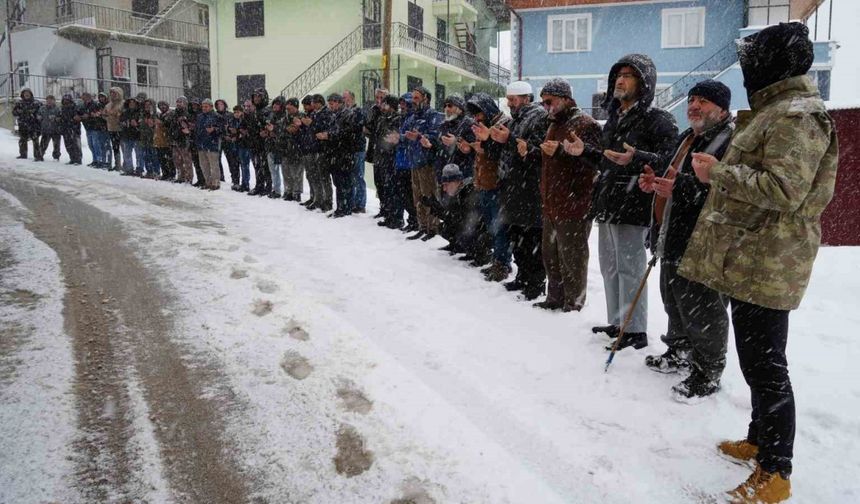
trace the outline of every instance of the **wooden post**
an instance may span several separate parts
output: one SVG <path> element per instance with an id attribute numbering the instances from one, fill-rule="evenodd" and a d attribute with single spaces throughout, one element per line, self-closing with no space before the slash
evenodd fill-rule
<path id="1" fill-rule="evenodd" d="M 383 87 L 390 90 L 391 45 L 392 11 L 392 4 L 393 0 L 383 0 L 384 4 L 383 16 L 381 29 L 382 31 L 382 71 Z"/>

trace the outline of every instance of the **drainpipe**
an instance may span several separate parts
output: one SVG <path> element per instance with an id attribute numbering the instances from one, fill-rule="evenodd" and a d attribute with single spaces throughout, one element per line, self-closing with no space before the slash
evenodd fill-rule
<path id="1" fill-rule="evenodd" d="M 511 9 L 511 13 L 517 18 L 518 31 L 517 40 L 517 63 L 518 80 L 522 80 L 522 47 L 523 43 L 522 39 L 523 35 L 523 22 L 521 16 L 513 9 Z"/>

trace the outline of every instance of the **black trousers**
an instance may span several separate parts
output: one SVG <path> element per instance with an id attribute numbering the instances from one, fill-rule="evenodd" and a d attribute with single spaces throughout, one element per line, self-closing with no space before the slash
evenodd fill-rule
<path id="1" fill-rule="evenodd" d="M 750 388 L 752 411 L 747 440 L 760 448 L 756 459 L 766 472 L 777 472 L 787 477 L 791 474 L 795 428 L 795 401 L 789 376 L 785 351 L 787 342 L 789 311 L 770 309 L 731 298 L 731 314 L 740 366 L 746 382 Z"/>
<path id="2" fill-rule="evenodd" d="M 240 162 L 235 145 L 234 143 L 228 143 L 224 151 L 227 161 L 231 179 L 231 185 L 240 185 Z"/>
<path id="3" fill-rule="evenodd" d="M 71 162 L 82 163 L 82 158 L 81 137 L 80 132 L 71 131 L 63 132 L 63 141 L 67 152 L 70 158 Z"/>
<path id="4" fill-rule="evenodd" d="M 354 179 L 351 168 L 350 158 L 339 159 L 331 168 L 331 172 L 332 180 L 335 188 L 336 212 L 343 214 L 352 214 L 352 197 L 354 185 Z"/>
<path id="5" fill-rule="evenodd" d="M 403 220 L 403 211 L 408 212 L 408 224 L 417 224 L 417 214 L 413 199 L 412 188 L 412 174 L 411 170 L 395 170 L 391 191 L 392 213 L 392 220 L 399 221 Z"/>
<path id="6" fill-rule="evenodd" d="M 169 147 L 158 147 L 156 149 L 160 167 L 162 172 L 162 178 L 171 180 L 176 178 L 176 169 L 173 160 L 172 149 Z"/>
<path id="7" fill-rule="evenodd" d="M 256 178 L 255 187 L 258 191 L 270 192 L 272 188 L 271 174 L 269 170 L 268 157 L 265 149 L 260 148 L 252 150 L 252 161 L 254 166 L 255 178 Z"/>
<path id="8" fill-rule="evenodd" d="M 195 171 L 197 183 L 200 184 L 205 184 L 206 177 L 204 173 L 200 164 L 199 157 L 199 153 L 195 144 L 194 146 L 192 142 L 191 151 L 192 163 Z"/>
<path id="9" fill-rule="evenodd" d="M 380 212 L 383 217 L 387 219 L 395 219 L 393 201 L 393 189 L 395 172 L 393 156 L 376 155 L 373 167 L 374 183 L 380 203 Z"/>
<path id="10" fill-rule="evenodd" d="M 30 131 L 23 129 L 19 129 L 19 154 L 24 157 L 27 157 L 28 151 L 28 142 L 32 141 L 33 145 L 33 153 L 35 159 L 41 159 L 43 151 L 40 147 L 40 135 L 38 131 Z"/>
<path id="11" fill-rule="evenodd" d="M 53 159 L 58 160 L 61 156 L 60 146 L 61 142 L 61 135 L 58 133 L 54 134 L 43 134 L 41 138 L 40 145 L 40 154 L 43 155 L 47 152 L 49 144 L 53 143 L 52 155 Z"/>
<path id="12" fill-rule="evenodd" d="M 111 147 L 113 153 L 114 165 L 117 169 L 122 166 L 121 146 L 120 133 L 118 132 L 109 132 L 109 135 Z"/>
<path id="13" fill-rule="evenodd" d="M 546 282 L 546 273 L 543 261 L 541 246 L 542 242 L 542 228 L 538 226 L 528 226 L 508 225 L 506 231 L 507 235 L 512 248 L 513 256 L 518 268 L 516 279 L 526 286 L 533 287 L 540 287 Z"/>

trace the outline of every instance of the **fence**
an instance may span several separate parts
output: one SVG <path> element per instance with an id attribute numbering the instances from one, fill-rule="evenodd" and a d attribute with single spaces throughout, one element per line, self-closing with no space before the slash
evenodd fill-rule
<path id="1" fill-rule="evenodd" d="M 75 1 L 62 2 L 57 5 L 57 26 L 64 26 L 72 25 L 112 32 L 122 33 L 198 46 L 208 47 L 208 29 L 205 25 L 191 23 L 170 19 L 153 20 L 153 16 L 115 8 Z"/>
<path id="2" fill-rule="evenodd" d="M 43 100 L 47 95 L 52 95 L 59 101 L 64 94 L 70 94 L 77 99 L 84 92 L 96 93 L 101 92 L 107 93 L 111 87 L 119 87 L 123 89 L 126 97 L 135 96 L 139 93 L 146 93 L 148 98 L 158 101 L 164 100 L 173 105 L 178 97 L 185 94 L 185 90 L 181 87 L 163 86 L 143 86 L 133 82 L 98 79 L 59 77 L 15 73 L 0 75 L 0 97 L 8 97 L 14 93 L 13 98 L 17 98 L 22 88 L 29 88 L 35 97 Z"/>

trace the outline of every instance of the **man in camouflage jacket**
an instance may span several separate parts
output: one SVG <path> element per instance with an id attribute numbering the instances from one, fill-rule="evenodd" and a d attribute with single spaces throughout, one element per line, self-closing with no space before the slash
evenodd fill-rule
<path id="1" fill-rule="evenodd" d="M 834 193 L 838 150 L 834 125 L 815 87 L 806 75 L 814 59 L 807 27 L 799 23 L 782 23 L 742 39 L 738 53 L 752 111 L 741 111 L 730 147 L 721 162 L 705 154 L 694 154 L 693 166 L 699 180 L 712 186 L 679 269 L 679 274 L 731 296 L 732 319 L 741 369 L 751 390 L 752 418 L 746 440 L 721 443 L 720 450 L 730 455 L 759 462 L 754 475 L 730 494 L 733 502 L 779 502 L 789 497 L 795 427 L 795 407 L 785 354 L 789 311 L 797 308 L 806 289 L 820 240 L 820 216 Z"/>

